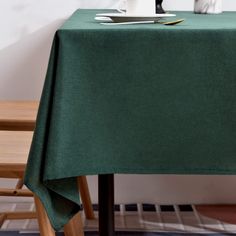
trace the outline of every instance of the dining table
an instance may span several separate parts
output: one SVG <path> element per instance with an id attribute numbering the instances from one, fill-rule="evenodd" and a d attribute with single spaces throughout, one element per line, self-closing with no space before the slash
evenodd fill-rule
<path id="1" fill-rule="evenodd" d="M 122 174 L 231 175 L 236 175 L 236 12 L 227 12 L 214 15 L 180 11 L 175 13 L 177 18 L 186 19 L 180 25 L 168 26 L 157 23 L 129 25 L 103 25 L 94 19 L 97 13 L 115 12 L 115 10 L 91 9 L 78 9 L 55 33 L 39 108 L 34 135 L 29 155 L 25 177 L 25 184 L 40 198 L 55 229 L 60 230 L 81 208 L 76 178 L 85 175 L 99 175 L 99 236 L 114 236 L 114 174 Z"/>

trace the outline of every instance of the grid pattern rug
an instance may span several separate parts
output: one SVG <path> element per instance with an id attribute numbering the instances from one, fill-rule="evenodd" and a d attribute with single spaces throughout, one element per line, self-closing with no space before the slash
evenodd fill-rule
<path id="1" fill-rule="evenodd" d="M 124 205 L 115 205 L 115 213 L 116 235 L 123 236 L 133 235 L 138 236 L 150 236 L 161 235 L 165 236 L 192 235 L 209 235 L 213 236 L 236 235 L 236 225 L 228 223 L 204 216 L 199 213 L 194 205 L 169 205 L 147 204 L 132 204 Z M 38 236 L 39 234 L 38 225 L 36 219 L 28 220 L 6 220 L 3 224 L 0 230 L 0 236 Z M 34 210 L 34 206 L 32 202 L 8 203 L 4 203 L 0 203 L 0 211 L 25 211 Z M 86 236 L 97 236 L 98 226 L 98 222 L 97 218 L 98 214 L 97 209 L 97 205 L 94 205 L 96 220 L 86 220 L 83 211 L 82 214 L 84 227 Z M 60 231 L 57 236 L 64 235 Z"/>
<path id="2" fill-rule="evenodd" d="M 197 234 L 171 233 L 161 233 L 143 232 L 116 232 L 116 236 L 187 236 L 185 235 L 192 236 L 223 236 L 236 235 L 234 234 L 223 233 L 211 234 Z M 22 233 L 15 231 L 17 232 L 11 231 L 13 232 L 0 232 L 0 236 L 39 236 L 39 233 Z M 98 233 L 96 232 L 85 232 L 85 236 L 98 236 Z M 65 235 L 61 232 L 62 233 L 57 233 L 57 236 L 63 236 Z"/>

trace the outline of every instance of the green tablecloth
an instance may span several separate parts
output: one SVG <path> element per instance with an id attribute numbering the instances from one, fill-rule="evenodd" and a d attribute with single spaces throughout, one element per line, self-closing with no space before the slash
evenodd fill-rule
<path id="1" fill-rule="evenodd" d="M 103 26 L 94 21 L 94 17 L 98 10 L 79 10 L 55 33 L 48 70 L 40 105 L 35 133 L 30 153 L 25 179 L 26 185 L 40 197 L 56 230 L 60 228 L 79 210 L 79 196 L 77 192 L 75 177 L 81 175 L 89 175 L 107 173 L 210 174 L 236 174 L 236 13 L 225 13 L 218 15 L 195 15 L 189 12 L 177 12 L 177 18 L 187 18 L 184 23 L 174 26 L 165 26 L 158 24 L 115 26 Z"/>

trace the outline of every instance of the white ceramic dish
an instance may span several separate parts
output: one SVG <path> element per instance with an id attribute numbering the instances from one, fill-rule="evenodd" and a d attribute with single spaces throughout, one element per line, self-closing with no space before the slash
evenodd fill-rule
<path id="1" fill-rule="evenodd" d="M 139 14 L 136 15 L 135 13 L 135 15 L 127 14 L 125 12 L 123 13 L 99 13 L 95 15 L 97 16 L 112 17 L 125 17 L 123 18 L 128 17 L 144 17 L 142 18 L 149 17 L 161 17 L 159 18 L 168 17 L 173 17 L 177 15 L 168 13 L 162 14 L 155 14 L 151 15 Z"/>
<path id="2" fill-rule="evenodd" d="M 138 22 L 133 21 L 131 22 L 103 22 L 99 24 L 104 25 L 110 26 L 123 25 L 127 25 L 142 24 L 152 24 L 156 22 L 152 21 L 136 21 Z"/>
<path id="3" fill-rule="evenodd" d="M 143 21 L 157 21 L 162 18 L 173 17 L 177 15 L 173 14 L 163 14 L 145 15 L 129 15 L 125 13 L 100 13 L 95 15 L 98 17 L 108 17 L 114 22 L 127 22 L 136 21 L 134 22 Z"/>
<path id="4" fill-rule="evenodd" d="M 98 16 L 94 18 L 95 20 L 105 22 L 113 22 L 111 18 L 108 17 Z"/>

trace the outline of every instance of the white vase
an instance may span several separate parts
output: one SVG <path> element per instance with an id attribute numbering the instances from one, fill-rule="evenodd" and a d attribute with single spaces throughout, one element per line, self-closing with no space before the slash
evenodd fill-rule
<path id="1" fill-rule="evenodd" d="M 195 13 L 210 14 L 218 14 L 222 12 L 222 0 L 195 0 L 194 3 L 194 11 Z"/>
<path id="2" fill-rule="evenodd" d="M 155 0 L 120 0 L 120 5 L 118 11 L 122 12 L 123 11 L 122 9 L 126 10 L 126 14 L 131 15 L 154 15 L 156 12 Z"/>

